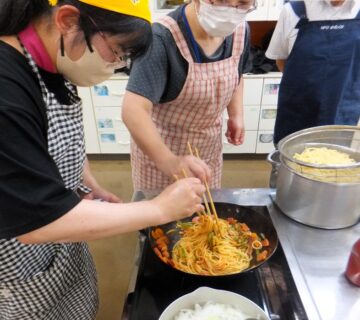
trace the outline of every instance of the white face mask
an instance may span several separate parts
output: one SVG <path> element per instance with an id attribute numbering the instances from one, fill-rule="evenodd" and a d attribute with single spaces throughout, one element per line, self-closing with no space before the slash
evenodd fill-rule
<path id="1" fill-rule="evenodd" d="M 199 12 L 197 12 L 198 19 L 200 24 L 205 31 L 211 36 L 216 37 L 225 37 L 231 35 L 235 31 L 236 27 L 240 25 L 245 19 L 247 12 L 236 8 L 224 6 L 216 6 L 212 5 L 200 0 L 200 5 Z"/>
<path id="2" fill-rule="evenodd" d="M 65 50 L 59 50 L 56 63 L 58 72 L 63 75 L 65 79 L 66 79 L 75 85 L 82 87 L 89 87 L 100 83 L 110 78 L 114 73 L 115 69 L 123 67 L 122 63 L 116 62 L 110 63 L 104 60 L 93 45 L 92 49 L 92 53 L 87 46 L 83 55 L 76 61 L 71 60 L 67 55 Z"/>

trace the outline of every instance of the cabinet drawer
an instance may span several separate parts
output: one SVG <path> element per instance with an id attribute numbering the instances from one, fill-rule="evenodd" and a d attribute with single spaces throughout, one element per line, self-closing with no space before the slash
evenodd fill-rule
<path id="1" fill-rule="evenodd" d="M 102 83 L 91 88 L 92 97 L 93 99 L 93 103 L 95 107 L 100 106 L 114 106 L 121 107 L 126 88 L 127 80 L 110 80 Z"/>
<path id="2" fill-rule="evenodd" d="M 115 130 L 127 130 L 127 129 L 121 118 L 121 108 L 119 107 L 96 107 L 95 110 L 96 123 L 98 131 Z"/>
<path id="3" fill-rule="evenodd" d="M 256 153 L 269 153 L 275 149 L 274 145 L 273 140 L 274 135 L 272 130 L 268 130 L 270 131 L 258 131 L 258 133 L 256 145 Z"/>
<path id="4" fill-rule="evenodd" d="M 237 146 L 230 144 L 227 140 L 225 136 L 225 132 L 223 132 L 223 153 L 226 154 L 230 154 L 251 153 L 255 153 L 256 145 L 257 131 L 246 131 L 245 134 L 244 144 Z"/>
<path id="5" fill-rule="evenodd" d="M 244 120 L 245 130 L 257 130 L 259 125 L 259 118 L 260 110 L 260 106 L 246 106 L 248 105 L 244 106 Z"/>
<path id="6" fill-rule="evenodd" d="M 272 106 L 266 107 L 268 106 L 264 106 L 261 108 L 259 126 L 259 130 L 269 130 L 273 131 L 274 130 L 275 122 L 276 118 L 277 108 L 276 106 L 270 107 Z"/>
<path id="7" fill-rule="evenodd" d="M 259 105 L 261 104 L 261 100 L 263 88 L 263 79 L 250 79 L 244 78 L 244 90 L 243 105 Z"/>
<path id="8" fill-rule="evenodd" d="M 262 105 L 277 105 L 278 99 L 279 85 L 280 87 L 281 78 L 266 78 L 265 80 L 264 78 L 264 83 L 262 97 Z"/>
<path id="9" fill-rule="evenodd" d="M 110 131 L 104 131 L 99 133 L 99 138 L 100 148 L 102 153 L 116 153 L 129 154 L 130 152 L 130 135 L 128 131 L 124 130 L 118 130 L 112 131 L 108 130 Z"/>
<path id="10" fill-rule="evenodd" d="M 93 108 L 92 103 L 90 88 L 79 87 L 77 88 L 78 92 L 80 98 L 81 97 L 83 104 L 84 131 L 85 136 L 86 150 L 86 154 L 95 154 L 100 153 L 100 149 L 99 145 L 98 140 L 95 117 Z"/>

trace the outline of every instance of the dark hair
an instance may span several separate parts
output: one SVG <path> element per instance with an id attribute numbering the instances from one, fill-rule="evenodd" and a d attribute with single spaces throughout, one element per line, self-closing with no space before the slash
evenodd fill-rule
<path id="1" fill-rule="evenodd" d="M 79 27 L 84 33 L 86 37 L 90 38 L 99 31 L 113 35 L 121 35 L 121 49 L 125 52 L 130 54 L 133 59 L 141 55 L 147 50 L 151 43 L 151 25 L 146 20 L 139 18 L 106 10 L 94 6 L 88 5 L 77 0 L 58 0 L 58 6 L 65 5 L 72 5 L 80 10 Z M 0 36 L 9 35 L 15 35 L 27 27 L 30 22 L 42 17 L 51 15 L 53 9 L 50 5 L 48 0 L 0 0 Z"/>

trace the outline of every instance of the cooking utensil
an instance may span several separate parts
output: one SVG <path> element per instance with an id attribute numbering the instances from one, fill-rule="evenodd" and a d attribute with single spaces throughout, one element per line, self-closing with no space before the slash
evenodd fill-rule
<path id="1" fill-rule="evenodd" d="M 321 126 L 300 131 L 288 136 L 280 141 L 278 147 L 280 155 L 280 162 L 272 165 L 279 166 L 279 173 L 277 181 L 276 203 L 283 212 L 291 218 L 306 225 L 327 229 L 335 229 L 348 227 L 358 223 L 360 216 L 360 150 L 352 146 L 359 145 L 355 142 L 359 136 L 360 127 L 350 126 Z M 319 165 L 306 163 L 293 158 L 295 153 L 300 153 L 309 147 L 324 147 L 337 150 L 347 154 L 356 162 L 346 165 Z M 268 155 L 273 160 L 274 156 Z"/>
<path id="2" fill-rule="evenodd" d="M 236 307 L 244 313 L 252 317 L 247 319 L 248 320 L 254 319 L 255 320 L 269 320 L 269 319 L 263 310 L 253 302 L 243 296 L 230 291 L 223 290 L 219 290 L 207 287 L 201 287 L 196 290 L 179 298 L 171 303 L 164 311 L 160 316 L 159 320 L 173 320 L 178 313 L 183 309 L 193 309 L 195 304 L 204 304 L 210 301 L 216 303 L 224 304 L 228 305 L 232 305 Z"/>
<path id="3" fill-rule="evenodd" d="M 227 219 L 229 217 L 234 218 L 240 222 L 247 224 L 251 231 L 258 234 L 263 233 L 269 241 L 270 245 L 265 249 L 268 250 L 268 257 L 263 261 L 257 262 L 255 257 L 253 258 L 248 269 L 243 270 L 240 273 L 255 269 L 272 256 L 276 249 L 278 244 L 278 239 L 276 231 L 271 221 L 270 216 L 262 214 L 251 208 L 228 203 L 216 203 L 215 201 L 214 205 L 218 214 L 219 218 Z M 170 254 L 174 245 L 180 239 L 181 235 L 177 232 L 171 232 L 167 234 L 170 242 L 168 246 Z M 170 230 L 176 229 L 176 221 L 168 224 L 161 226 L 162 230 L 166 233 Z M 154 239 L 151 235 L 152 230 L 156 229 L 156 227 L 148 228 L 148 237 L 153 249 L 156 247 L 156 243 Z M 186 222 L 191 221 L 191 218 L 181 220 L 181 222 Z M 173 268 L 172 266 L 168 264 L 169 267 Z M 217 276 L 223 276 L 222 274 Z M 186 273 L 186 272 L 179 270 L 180 271 Z"/>

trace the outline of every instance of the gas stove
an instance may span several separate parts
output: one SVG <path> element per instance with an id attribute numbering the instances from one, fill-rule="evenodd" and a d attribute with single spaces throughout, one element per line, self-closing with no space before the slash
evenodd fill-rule
<path id="1" fill-rule="evenodd" d="M 267 189 L 232 189 L 212 192 L 214 201 L 233 203 L 248 207 L 265 215 L 270 215 L 278 234 L 280 242 L 275 254 L 257 269 L 237 275 L 214 277 L 207 277 L 186 274 L 171 268 L 160 261 L 154 253 L 145 235 L 140 235 L 139 246 L 138 262 L 134 272 L 135 280 L 129 289 L 129 293 L 124 308 L 121 320 L 158 320 L 159 316 L 170 303 L 185 294 L 189 293 L 202 286 L 231 291 L 243 295 L 261 307 L 270 319 L 297 320 L 339 319 L 335 313 L 329 317 L 323 309 L 327 303 L 317 297 L 318 292 L 317 282 L 326 290 L 331 288 L 332 281 L 338 283 L 343 280 L 341 275 L 334 274 L 330 278 L 327 274 L 327 287 L 316 278 L 312 278 L 313 274 L 306 267 L 314 262 L 313 268 L 317 272 L 317 264 L 319 259 L 324 262 L 327 256 L 322 257 L 317 253 L 312 258 L 308 256 L 307 247 L 297 243 L 307 238 L 304 243 L 311 242 L 312 237 L 316 234 L 317 245 L 321 247 L 321 237 L 335 236 L 333 231 L 313 229 L 294 222 L 283 215 L 272 203 L 270 195 L 275 190 Z M 346 283 L 341 283 L 340 291 L 335 294 L 344 296 L 344 301 L 337 301 L 336 307 L 340 312 L 356 303 L 360 293 Z M 359 231 L 359 225 L 350 230 L 337 231 L 338 236 L 342 238 L 345 231 L 349 244 Z M 139 195 L 133 200 L 138 201 L 144 197 Z M 331 296 L 329 292 L 323 292 L 326 296 Z"/>

